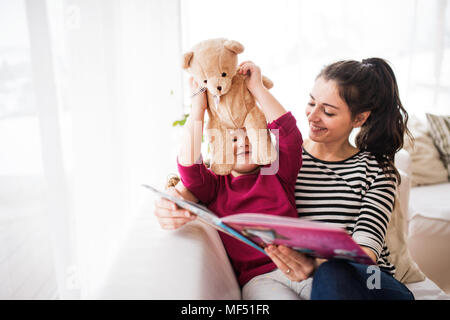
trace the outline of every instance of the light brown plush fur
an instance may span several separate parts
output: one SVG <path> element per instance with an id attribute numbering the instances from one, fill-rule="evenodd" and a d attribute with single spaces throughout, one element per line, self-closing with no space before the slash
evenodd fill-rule
<path id="1" fill-rule="evenodd" d="M 256 104 L 254 97 L 247 88 L 245 82 L 245 75 L 237 74 L 238 66 L 237 55 L 245 50 L 243 45 L 236 41 L 221 38 L 203 41 L 194 46 L 191 51 L 184 54 L 182 65 L 194 78 L 199 85 L 207 87 L 208 106 L 207 110 L 209 118 L 207 132 L 211 148 L 211 168 L 217 175 L 225 175 L 230 173 L 234 165 L 235 159 L 232 146 L 233 137 L 228 129 L 240 129 L 245 128 L 252 148 L 252 162 L 262 165 L 269 164 L 276 160 L 276 151 L 271 141 L 265 116 Z M 270 89 L 273 85 L 272 81 L 263 76 L 263 83 L 266 88 Z"/>

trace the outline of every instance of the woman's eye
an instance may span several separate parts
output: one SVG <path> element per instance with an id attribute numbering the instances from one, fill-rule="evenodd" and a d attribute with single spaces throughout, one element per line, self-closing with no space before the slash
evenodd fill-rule
<path id="1" fill-rule="evenodd" d="M 207 80 L 202 81 L 206 84 L 207 82 Z"/>
<path id="2" fill-rule="evenodd" d="M 223 72 L 222 75 L 222 77 L 226 77 L 227 75 L 227 73 Z"/>
<path id="3" fill-rule="evenodd" d="M 313 107 L 315 104 L 311 102 L 309 102 L 308 105 Z"/>
<path id="4" fill-rule="evenodd" d="M 328 116 L 333 116 L 336 114 L 329 113 L 325 110 L 324 109 L 324 114 Z"/>

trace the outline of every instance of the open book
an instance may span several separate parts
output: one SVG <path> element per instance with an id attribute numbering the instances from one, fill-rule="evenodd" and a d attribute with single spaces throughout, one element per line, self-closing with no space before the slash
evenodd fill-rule
<path id="1" fill-rule="evenodd" d="M 205 223 L 249 245 L 265 254 L 264 248 L 270 244 L 286 246 L 303 253 L 314 257 L 328 259 L 343 259 L 373 266 L 373 261 L 350 236 L 344 229 L 336 227 L 320 222 L 307 221 L 296 218 L 277 216 L 267 214 L 249 213 L 236 214 L 220 218 L 204 206 L 190 201 L 175 197 L 144 184 L 143 186 L 149 189 L 161 197 L 169 200 L 181 207 L 190 211 Z"/>

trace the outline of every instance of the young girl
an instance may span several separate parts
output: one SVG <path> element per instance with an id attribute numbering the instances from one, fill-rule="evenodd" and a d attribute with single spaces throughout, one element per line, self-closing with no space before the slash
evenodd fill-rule
<path id="1" fill-rule="evenodd" d="M 244 74 L 250 73 L 246 85 L 257 101 L 265 115 L 270 130 L 279 129 L 278 155 L 279 169 L 274 175 L 260 174 L 260 166 L 251 162 L 252 147 L 249 143 L 247 137 L 236 131 L 231 132 L 239 137 L 233 143 L 236 164 L 230 174 L 225 176 L 216 175 L 201 162 L 201 143 L 204 115 L 207 105 L 205 93 L 192 97 L 192 110 L 186 128 L 178 158 L 178 168 L 183 185 L 203 203 L 220 217 L 240 213 L 257 213 L 293 217 L 297 217 L 294 192 L 296 178 L 302 162 L 301 157 L 302 138 L 294 117 L 282 107 L 263 85 L 260 68 L 251 62 L 245 62 L 240 65 L 240 72 Z M 238 277 L 239 282 L 242 287 L 253 277 L 275 270 L 276 266 L 268 256 L 249 246 L 227 235 L 219 233 Z M 199 86 L 191 79 L 191 89 L 195 92 Z"/>

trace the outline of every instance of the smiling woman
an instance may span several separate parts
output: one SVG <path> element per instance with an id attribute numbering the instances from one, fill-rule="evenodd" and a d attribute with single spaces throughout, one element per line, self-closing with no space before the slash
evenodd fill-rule
<path id="1" fill-rule="evenodd" d="M 385 172 L 393 171 L 398 181 L 400 181 L 400 176 L 394 165 L 395 154 L 403 147 L 404 134 L 411 136 L 407 127 L 408 119 L 408 114 L 403 106 L 399 96 L 399 91 L 396 78 L 392 69 L 385 60 L 378 58 L 369 58 L 361 62 L 350 60 L 336 62 L 329 65 L 322 70 L 317 77 L 315 86 L 311 95 L 317 91 L 323 106 L 330 107 L 330 103 L 334 105 L 335 113 L 331 115 L 324 110 L 324 116 L 313 118 L 316 113 L 307 108 L 306 113 L 309 121 L 322 121 L 326 125 L 318 130 L 329 137 L 328 142 L 333 142 L 341 145 L 345 141 L 345 149 L 340 151 L 345 158 L 355 153 L 355 149 L 348 140 L 350 133 L 354 128 L 361 128 L 356 137 L 356 148 L 362 151 L 367 151 L 373 154 Z M 326 126 L 332 124 L 332 129 Z"/>
<path id="2" fill-rule="evenodd" d="M 394 199 L 399 178 L 397 170 L 391 161 L 397 149 L 401 148 L 406 127 L 407 115 L 399 99 L 395 77 L 387 62 L 378 58 L 367 59 L 373 64 L 369 70 L 364 62 L 353 61 L 342 61 L 330 64 L 319 73 L 311 93 L 306 113 L 310 126 L 309 139 L 303 146 L 303 165 L 299 172 L 295 187 L 295 196 L 299 219 L 324 222 L 344 228 L 376 264 L 384 285 L 374 292 L 367 285 L 368 266 L 331 260 L 326 262 L 310 259 L 287 247 L 273 248 L 267 252 L 278 268 L 269 275 L 256 277 L 242 288 L 245 299 L 259 299 L 275 297 L 276 295 L 265 293 L 266 286 L 275 286 L 269 279 L 280 282 L 291 280 L 293 284 L 285 282 L 288 289 L 280 286 L 277 295 L 292 299 L 414 299 L 412 293 L 393 276 L 395 272 L 385 240 L 386 232 L 394 206 Z M 357 127 L 362 128 L 357 138 L 357 149 L 349 143 L 350 132 Z M 372 134 L 388 144 L 383 148 L 373 145 Z M 376 124 L 381 128 L 380 121 L 386 126 L 378 133 L 372 133 L 372 125 Z M 347 283 L 344 289 L 341 283 Z"/>

